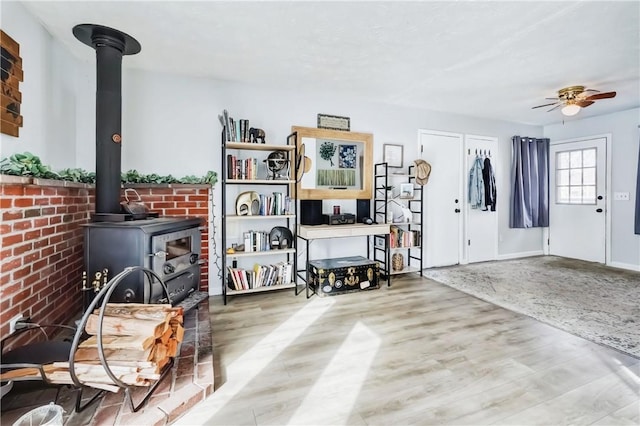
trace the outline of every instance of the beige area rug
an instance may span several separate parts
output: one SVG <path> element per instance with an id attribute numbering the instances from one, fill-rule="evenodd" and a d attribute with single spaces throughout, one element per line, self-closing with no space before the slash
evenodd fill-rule
<path id="1" fill-rule="evenodd" d="M 600 264 L 551 256 L 539 256 L 512 260 L 488 262 L 425 270 L 424 276 L 499 306 L 534 318 L 540 321 L 597 343 L 611 347 L 640 359 L 640 273 L 607 267 Z"/>

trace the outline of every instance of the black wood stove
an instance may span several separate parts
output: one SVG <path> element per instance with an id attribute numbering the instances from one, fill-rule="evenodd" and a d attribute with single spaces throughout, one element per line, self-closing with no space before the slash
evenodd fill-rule
<path id="1" fill-rule="evenodd" d="M 198 290 L 200 282 L 201 248 L 200 228 L 202 221 L 197 218 L 159 218 L 156 212 L 124 211 L 121 201 L 121 68 L 123 55 L 131 55 L 139 53 L 142 47 L 133 37 L 112 28 L 90 24 L 82 24 L 73 27 L 73 33 L 78 39 L 96 50 L 97 70 L 96 113 L 96 175 L 95 212 L 90 223 L 84 228 L 84 269 L 83 284 L 85 309 L 107 280 L 131 266 L 142 266 L 152 270 L 162 277 L 174 305 L 180 302 L 191 293 Z M 128 275 L 120 284 L 109 300 L 115 302 L 166 303 L 166 297 L 159 282 L 147 284 L 148 276 L 141 272 Z"/>

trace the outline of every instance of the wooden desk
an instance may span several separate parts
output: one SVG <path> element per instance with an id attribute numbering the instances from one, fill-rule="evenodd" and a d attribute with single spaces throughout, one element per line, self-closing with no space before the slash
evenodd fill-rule
<path id="1" fill-rule="evenodd" d="M 387 239 L 390 232 L 390 224 L 374 224 L 370 225 L 362 224 L 354 224 L 350 225 L 298 225 L 297 237 L 305 240 L 306 244 L 304 276 L 300 273 L 302 272 L 299 268 L 297 272 L 298 277 L 305 281 L 307 299 L 310 297 L 309 290 L 309 273 L 308 269 L 309 253 L 309 244 L 311 240 L 367 236 L 367 258 L 370 258 L 369 237 L 376 235 L 385 235 Z"/>

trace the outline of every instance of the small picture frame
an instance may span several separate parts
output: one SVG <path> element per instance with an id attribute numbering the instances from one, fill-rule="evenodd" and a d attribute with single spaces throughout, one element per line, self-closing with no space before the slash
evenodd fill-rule
<path id="1" fill-rule="evenodd" d="M 393 168 L 403 168 L 403 145 L 391 144 L 383 144 L 383 161 L 386 162 L 388 167 Z"/>
<path id="2" fill-rule="evenodd" d="M 348 117 L 339 116 L 324 114 L 317 114 L 317 127 L 323 129 L 337 130 L 344 131 L 350 131 L 350 118 Z"/>
<path id="3" fill-rule="evenodd" d="M 413 199 L 414 197 L 414 185 L 411 183 L 403 183 L 401 184 L 400 185 L 400 191 L 399 198 L 404 199 Z"/>

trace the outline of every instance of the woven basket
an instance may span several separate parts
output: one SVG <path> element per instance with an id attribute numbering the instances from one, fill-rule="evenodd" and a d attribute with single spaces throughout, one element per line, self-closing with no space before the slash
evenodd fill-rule
<path id="1" fill-rule="evenodd" d="M 405 268 L 404 267 L 404 259 L 402 254 L 400 253 L 397 253 L 393 254 L 391 259 L 392 269 L 395 271 L 400 271 Z"/>

